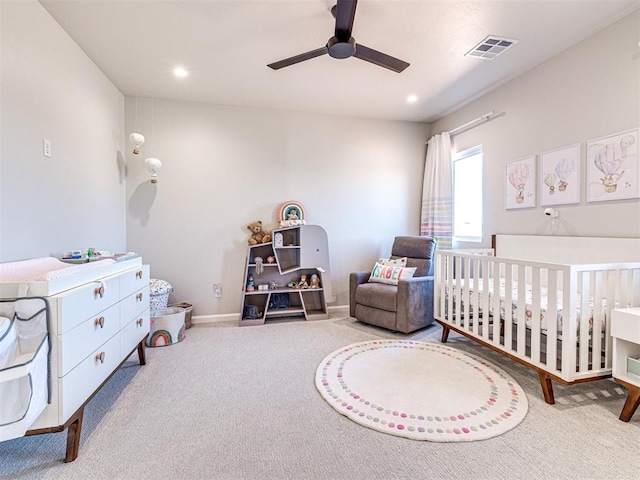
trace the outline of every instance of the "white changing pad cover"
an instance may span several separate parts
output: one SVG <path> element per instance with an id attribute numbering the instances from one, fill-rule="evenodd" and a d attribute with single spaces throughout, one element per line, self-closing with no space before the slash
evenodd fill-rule
<path id="1" fill-rule="evenodd" d="M 54 257 L 40 257 L 32 259 L 4 263 L 0 263 L 0 283 L 11 283 L 41 281 L 48 281 L 101 267 L 116 262 L 112 259 L 107 259 L 81 264 L 68 264 Z"/>

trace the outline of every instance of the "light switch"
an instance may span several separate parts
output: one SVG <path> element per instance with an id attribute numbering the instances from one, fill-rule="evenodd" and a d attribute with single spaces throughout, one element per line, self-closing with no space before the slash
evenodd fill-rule
<path id="1" fill-rule="evenodd" d="M 51 141 L 48 139 L 44 138 L 43 141 L 43 155 L 46 157 L 51 158 Z"/>

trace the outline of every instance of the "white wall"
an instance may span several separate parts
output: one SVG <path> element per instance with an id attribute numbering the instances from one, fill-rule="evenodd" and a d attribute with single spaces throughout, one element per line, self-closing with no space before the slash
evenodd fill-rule
<path id="1" fill-rule="evenodd" d="M 0 216 L 0 262 L 62 253 L 72 249 L 92 247 L 117 251 L 125 251 L 125 196 L 124 161 L 121 149 L 124 139 L 124 97 L 52 18 L 40 4 L 34 1 L 9 2 L 1 1 L 0 5 L 1 27 L 1 97 Z M 52 141 L 52 159 L 43 157 L 43 137 Z"/>
<path id="2" fill-rule="evenodd" d="M 560 211 L 557 235 L 640 237 L 640 201 L 636 199 L 612 202 L 585 203 L 585 158 L 586 141 L 640 126 L 640 13 L 636 12 L 501 87 L 432 124 L 432 133 L 449 130 L 489 111 L 506 112 L 503 116 L 455 137 L 453 146 L 459 151 L 482 143 L 485 155 L 484 188 L 484 221 L 483 244 L 489 246 L 491 233 L 550 234 L 551 220 L 543 214 L 544 207 L 540 207 L 539 194 L 536 208 L 519 210 L 504 210 L 504 186 L 505 164 L 512 161 L 546 151 L 578 143 L 582 146 L 581 204 L 554 207 Z M 506 55 L 517 55 L 517 47 Z"/>
<path id="3" fill-rule="evenodd" d="M 138 131 L 148 139 L 137 157 L 127 148 L 127 246 L 140 253 L 151 266 L 152 276 L 169 281 L 175 288 L 170 301 L 188 300 L 195 305 L 195 315 L 236 314 L 240 311 L 249 222 L 260 219 L 268 230 L 275 229 L 277 209 L 284 201 L 299 200 L 306 209 L 308 223 L 322 226 L 328 233 L 334 293 L 337 305 L 348 305 L 348 273 L 357 269 L 370 269 L 378 256 L 389 254 L 394 235 L 419 233 L 419 213 L 427 125 L 314 115 L 257 109 L 144 99 L 137 99 L 126 98 L 126 132 Z M 144 159 L 150 155 L 163 161 L 158 184 L 152 185 L 144 168 Z M 223 282 L 223 298 L 213 299 L 213 283 Z"/>

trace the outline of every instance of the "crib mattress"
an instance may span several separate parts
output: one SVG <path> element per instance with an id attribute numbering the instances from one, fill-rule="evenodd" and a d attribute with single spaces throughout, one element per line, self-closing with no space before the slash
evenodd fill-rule
<path id="1" fill-rule="evenodd" d="M 500 279 L 500 320 L 507 320 L 507 310 L 511 310 L 511 318 L 514 323 L 518 320 L 518 281 L 512 281 L 511 307 L 509 308 L 506 296 L 506 280 Z M 462 290 L 461 306 L 463 313 L 469 304 L 469 316 L 473 315 L 476 306 L 480 315 L 483 311 L 481 305 L 477 307 L 478 299 L 477 299 L 474 279 L 469 279 L 469 295 L 467 299 L 464 295 L 465 281 L 464 278 L 460 283 Z M 548 293 L 546 287 L 540 286 L 540 330 L 545 333 L 548 329 Z M 525 319 L 527 328 L 532 328 L 533 306 L 533 286 L 526 283 L 525 290 L 526 294 L 525 307 Z M 563 292 L 558 289 L 557 296 L 556 319 L 555 323 L 558 334 L 562 334 L 563 324 Z M 493 309 L 494 282 L 491 278 L 488 285 L 489 295 L 489 314 L 495 317 Z M 604 333 L 606 327 L 606 301 L 602 300 L 601 309 L 601 329 Z M 594 320 L 594 298 L 589 298 L 589 315 L 588 320 L 591 330 Z M 580 308 L 581 301 L 578 294 L 577 305 L 577 328 L 579 329 L 581 315 Z M 478 279 L 477 290 L 481 295 L 484 290 L 483 279 Z M 455 305 L 457 298 L 455 288 L 451 288 Z"/>

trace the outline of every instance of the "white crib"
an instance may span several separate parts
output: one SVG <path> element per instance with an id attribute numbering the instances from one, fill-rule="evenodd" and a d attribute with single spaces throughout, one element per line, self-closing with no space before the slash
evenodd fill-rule
<path id="1" fill-rule="evenodd" d="M 610 334 L 611 309 L 640 306 L 640 239 L 623 238 L 567 237 L 510 235 L 493 235 L 491 249 L 435 251 L 435 266 L 434 316 L 443 327 L 442 341 L 446 343 L 450 330 L 455 331 L 535 370 L 538 374 L 546 403 L 554 404 L 552 380 L 565 384 L 572 384 L 611 376 L 612 341 Z"/>

